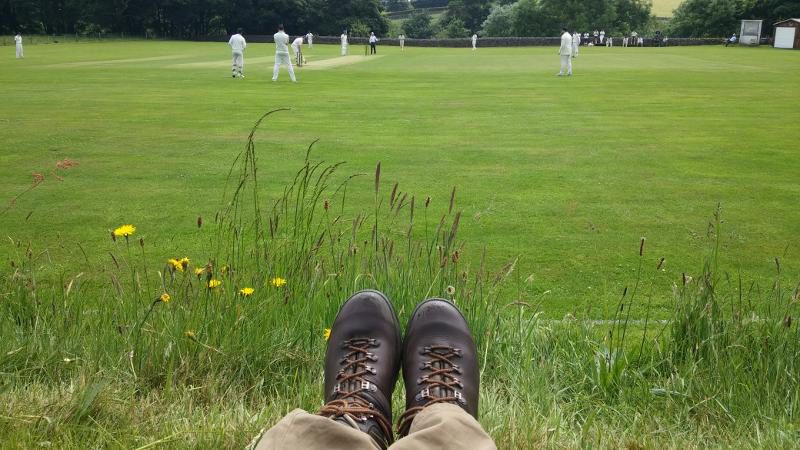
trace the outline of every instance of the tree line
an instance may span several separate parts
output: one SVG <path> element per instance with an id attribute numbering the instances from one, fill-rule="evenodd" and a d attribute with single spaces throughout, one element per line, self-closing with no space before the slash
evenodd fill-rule
<path id="1" fill-rule="evenodd" d="M 0 35 L 19 31 L 31 34 L 74 34 L 123 33 L 175 38 L 203 38 L 229 34 L 240 28 L 251 34 L 272 34 L 281 22 L 291 34 L 302 34 L 311 31 L 318 35 L 337 35 L 347 28 L 369 29 L 382 34 L 389 29 L 380 0 L 0 0 Z"/>
<path id="2" fill-rule="evenodd" d="M 362 34 L 374 31 L 379 35 L 395 35 L 401 32 L 412 38 L 466 37 L 476 32 L 484 36 L 555 36 L 562 25 L 579 31 L 604 30 L 610 34 L 626 34 L 631 31 L 648 32 L 660 28 L 672 36 L 700 37 L 707 36 L 725 36 L 737 30 L 740 19 L 764 19 L 764 33 L 768 34 L 772 23 L 785 18 L 800 17 L 800 0 L 684 0 L 669 23 L 657 22 L 652 15 L 649 0 L 420 0 L 410 3 L 404 0 L 0 0 L 0 35 L 18 31 L 36 34 L 84 34 L 123 33 L 161 37 L 194 39 L 227 35 L 242 27 L 246 34 L 271 34 L 279 23 L 283 23 L 291 34 L 301 34 L 310 31 L 318 35 L 337 35 L 346 29 Z M 405 22 L 390 22 L 385 12 L 409 9 L 413 11 Z M 437 19 L 414 7 L 447 7 Z"/>

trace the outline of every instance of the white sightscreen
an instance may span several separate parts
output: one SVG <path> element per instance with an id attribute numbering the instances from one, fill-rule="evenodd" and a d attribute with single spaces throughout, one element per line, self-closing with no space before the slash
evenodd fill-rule
<path id="1" fill-rule="evenodd" d="M 776 48 L 781 48 L 790 49 L 794 47 L 795 28 L 789 27 L 777 27 L 775 35 L 774 46 Z"/>

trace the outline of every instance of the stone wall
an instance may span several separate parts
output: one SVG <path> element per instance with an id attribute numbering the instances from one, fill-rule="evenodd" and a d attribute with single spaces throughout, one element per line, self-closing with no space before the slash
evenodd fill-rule
<path id="1" fill-rule="evenodd" d="M 478 38 L 477 47 L 518 47 L 541 46 L 560 46 L 560 37 L 504 37 L 502 38 Z M 405 45 L 411 47 L 436 47 L 467 48 L 471 47 L 471 38 L 453 39 L 414 39 L 406 38 Z M 720 45 L 724 43 L 725 38 L 669 38 L 665 45 L 668 46 Z M 324 44 L 340 44 L 340 38 L 336 36 L 315 36 L 312 42 Z M 272 43 L 272 35 L 246 35 L 246 41 L 256 43 Z M 399 46 L 399 39 L 380 39 L 378 45 Z M 348 42 L 352 45 L 363 45 L 367 43 L 367 38 L 351 37 Z M 654 46 L 655 40 L 646 37 L 643 44 L 648 47 Z M 622 46 L 622 38 L 612 36 L 614 40 L 614 46 Z M 292 40 L 296 37 L 291 34 Z M 227 37 L 221 39 L 227 41 Z"/>

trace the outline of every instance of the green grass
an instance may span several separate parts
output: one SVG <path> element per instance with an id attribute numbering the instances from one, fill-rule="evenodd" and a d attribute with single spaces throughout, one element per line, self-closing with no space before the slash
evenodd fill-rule
<path id="1" fill-rule="evenodd" d="M 0 431 L 4 447 L 239 448 L 293 407 L 315 410 L 321 403 L 321 330 L 330 324 L 340 303 L 355 289 L 375 286 L 388 292 L 404 321 L 417 301 L 452 286 L 478 341 L 482 366 L 481 422 L 501 447 L 784 448 L 797 441 L 800 382 L 796 237 L 800 228 L 792 207 L 799 191 L 791 124 L 797 122 L 798 65 L 793 53 L 759 48 L 583 49 L 573 79 L 554 78 L 557 59 L 553 48 L 455 50 L 379 48 L 382 58 L 330 69 L 301 69 L 299 84 L 269 82 L 269 45 L 251 45 L 246 80 L 231 80 L 222 44 L 119 42 L 30 46 L 24 60 L 0 64 L 0 88 L 9 113 L 0 118 L 0 196 L 16 201 L 0 215 L 4 262 L 0 288 Z M 223 285 L 212 292 L 191 272 L 208 264 Z M 264 121 L 252 147 L 246 145 L 252 125 L 265 111 L 283 107 Z M 185 256 L 193 260 L 187 274 L 170 271 L 164 261 Z M 110 231 L 123 223 L 134 223 L 136 235 L 111 242 Z M 336 57 L 337 47 L 315 46 L 310 61 Z M 244 285 L 257 288 L 251 299 L 235 295 Z M 80 162 L 75 168 L 54 168 L 64 157 Z M 284 289 L 269 286 L 275 275 L 290 280 Z M 164 291 L 173 297 L 168 305 L 152 300 Z M 32 171 L 45 180 L 29 191 Z M 398 388 L 394 400 L 398 412 L 404 395 Z"/>
<path id="2" fill-rule="evenodd" d="M 774 257 L 784 259 L 784 272 L 798 278 L 800 249 L 794 243 L 800 223 L 788 207 L 800 194 L 796 176 L 800 161 L 789 126 L 800 118 L 792 100 L 798 92 L 798 60 L 793 53 L 749 48 L 584 49 L 576 61 L 575 78 L 556 79 L 557 59 L 550 48 L 484 49 L 474 53 L 456 49 L 379 48 L 383 58 L 328 70 L 299 70 L 300 84 L 291 85 L 284 70 L 278 84 L 269 82 L 271 46 L 255 44 L 248 49 L 247 79 L 230 80 L 224 44 L 131 42 L 106 44 L 66 44 L 31 46 L 24 61 L 7 60 L 0 68 L 5 114 L 0 134 L 5 149 L 0 156 L 0 197 L 5 202 L 30 186 L 32 171 L 46 175 L 45 183 L 21 197 L 0 219 L 3 234 L 48 249 L 54 260 L 76 272 L 87 268 L 78 244 L 85 250 L 90 265 L 107 262 L 108 230 L 128 221 L 145 230 L 155 263 L 177 254 L 200 258 L 205 250 L 192 231 L 197 216 L 212 218 L 219 209 L 225 170 L 242 144 L 254 119 L 267 110 L 286 106 L 292 110 L 275 116 L 260 135 L 263 189 L 274 194 L 293 175 L 307 144 L 318 137 L 317 154 L 326 161 L 347 161 L 345 173 L 367 173 L 381 160 L 388 180 L 421 199 L 431 195 L 434 208 L 447 203 L 453 185 L 464 212 L 462 231 L 470 255 L 486 250 L 494 268 L 516 259 L 519 279 L 533 278 L 521 299 L 543 301 L 545 313 L 555 318 L 593 306 L 610 306 L 633 275 L 632 256 L 642 235 L 647 237 L 652 263 L 667 258 L 658 292 L 666 292 L 682 272 L 697 272 L 709 214 L 721 202 L 727 222 L 726 256 L 731 269 L 765 282 L 774 274 Z M 80 162 L 59 181 L 48 174 L 62 157 Z M 317 46 L 307 53 L 310 61 L 336 56 L 337 47 Z M 350 191 L 363 200 L 365 180 Z"/>
<path id="3" fill-rule="evenodd" d="M 675 9 L 679 7 L 683 0 L 654 0 L 652 3 L 652 13 L 658 17 L 672 17 Z"/>

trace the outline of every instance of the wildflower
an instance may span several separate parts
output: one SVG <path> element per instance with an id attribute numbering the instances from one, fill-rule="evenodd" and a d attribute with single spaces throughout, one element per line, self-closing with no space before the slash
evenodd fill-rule
<path id="1" fill-rule="evenodd" d="M 123 237 L 127 238 L 135 233 L 136 229 L 133 225 L 127 224 L 119 227 L 114 230 L 113 233 L 115 237 Z"/>
<path id="2" fill-rule="evenodd" d="M 167 261 L 167 263 L 174 269 L 172 270 L 176 270 L 179 272 L 184 272 L 184 268 L 181 262 L 182 261 L 172 258 Z"/>
<path id="3" fill-rule="evenodd" d="M 160 295 L 159 300 L 163 303 L 167 304 L 171 300 L 171 296 L 167 293 L 165 292 Z"/>
<path id="4" fill-rule="evenodd" d="M 207 285 L 209 289 L 214 289 L 220 286 L 222 283 L 220 280 L 216 279 L 212 279 L 210 280 L 209 280 Z"/>
<path id="5" fill-rule="evenodd" d="M 287 282 L 286 280 L 280 277 L 276 277 L 271 280 L 271 284 L 275 287 L 279 288 L 285 285 Z"/>
<path id="6" fill-rule="evenodd" d="M 451 285 L 448 285 L 446 289 L 447 294 L 451 296 L 454 295 L 455 291 L 455 287 Z"/>
<path id="7" fill-rule="evenodd" d="M 196 339 L 196 333 L 192 330 L 188 330 L 184 333 L 187 338 L 194 340 Z"/>
<path id="8" fill-rule="evenodd" d="M 248 297 L 254 293 L 254 289 L 250 287 L 246 287 L 241 289 L 240 288 L 239 292 L 242 296 L 247 297 Z"/>
<path id="9" fill-rule="evenodd" d="M 182 268 L 181 272 L 182 271 L 188 268 L 190 261 L 188 257 L 184 257 L 177 261 L 180 263 L 180 264 Z"/>
<path id="10" fill-rule="evenodd" d="M 329 328 L 325 328 L 323 334 L 323 336 L 326 341 L 329 340 L 331 333 L 331 329 Z"/>
<path id="11" fill-rule="evenodd" d="M 197 267 L 199 268 L 195 268 L 194 272 L 197 277 L 200 277 L 205 271 L 205 267 Z"/>

